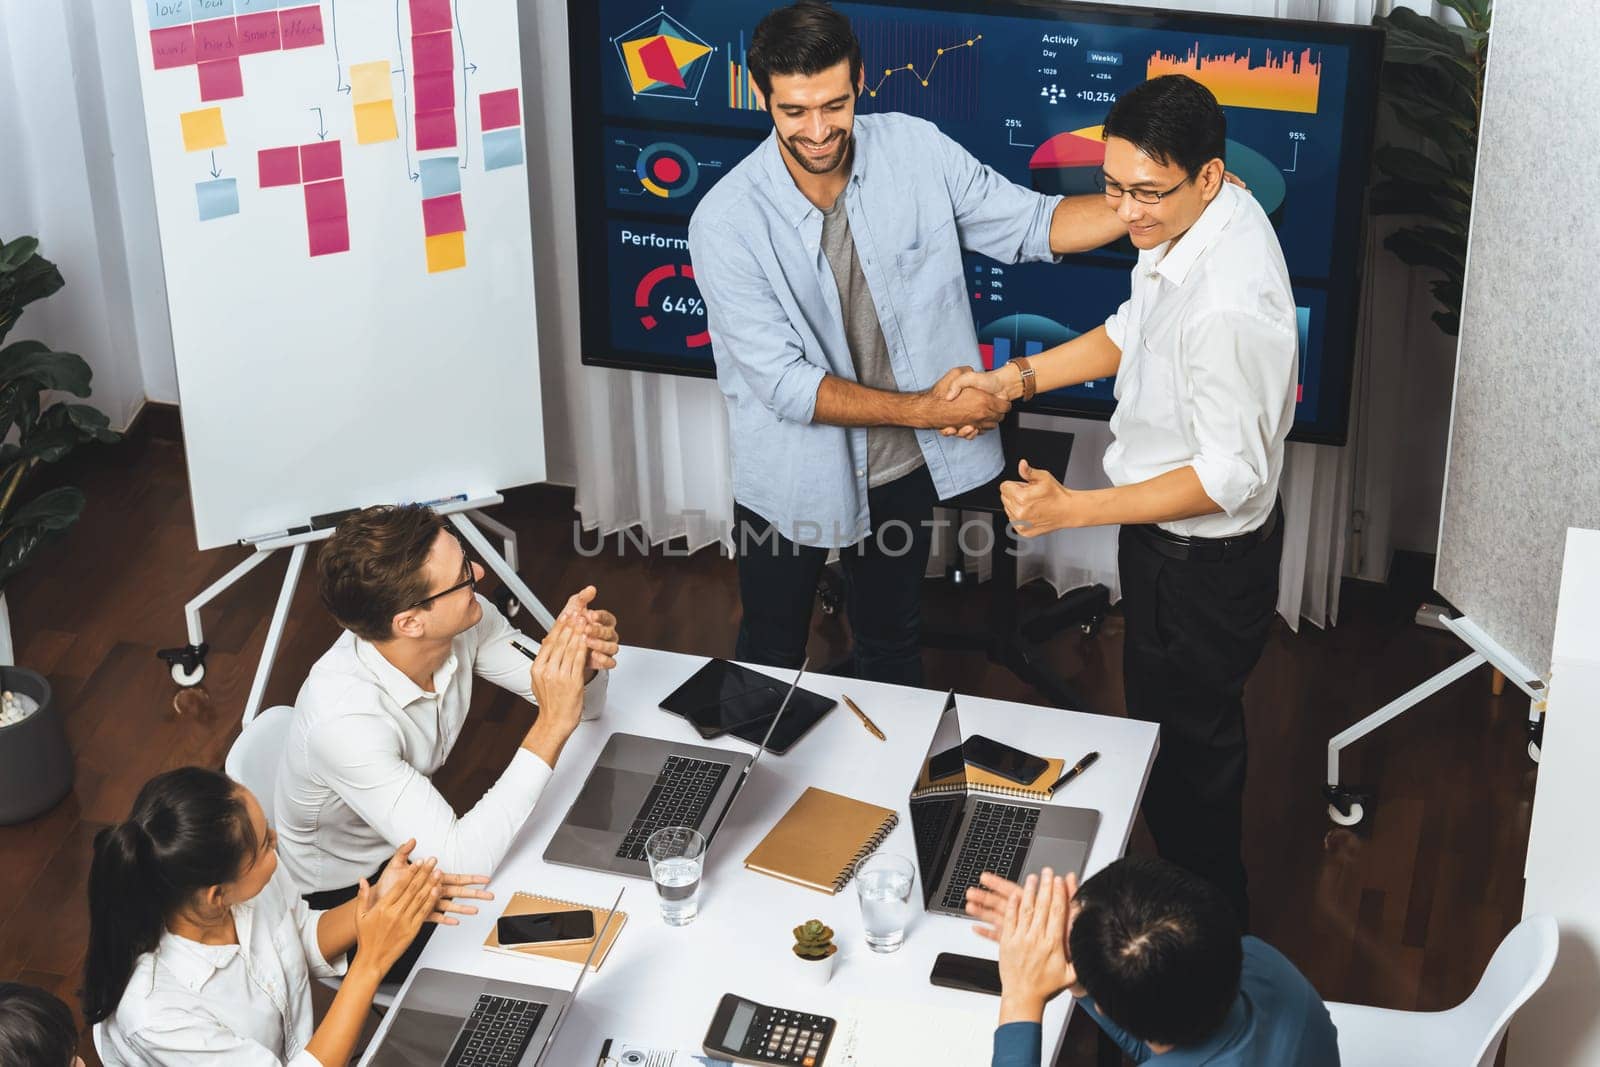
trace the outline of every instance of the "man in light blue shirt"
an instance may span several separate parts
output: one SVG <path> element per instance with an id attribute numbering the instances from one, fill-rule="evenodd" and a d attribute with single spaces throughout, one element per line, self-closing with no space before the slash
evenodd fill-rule
<path id="1" fill-rule="evenodd" d="M 695 212 L 688 231 L 695 278 L 706 300 L 717 371 L 730 416 L 742 617 L 737 657 L 787 667 L 802 661 L 817 582 L 829 550 L 838 547 L 848 580 L 855 674 L 879 680 L 920 685 L 920 588 L 931 542 L 933 505 L 997 478 L 1003 459 L 997 438 L 941 435 L 941 428 L 993 428 L 1010 404 L 980 389 L 947 398 L 938 386 L 976 357 L 977 339 L 966 295 L 962 251 L 978 252 L 1004 262 L 1039 261 L 1101 245 L 1124 231 L 1102 197 L 1050 198 L 1015 185 L 978 161 L 926 121 L 899 114 L 855 116 L 855 102 L 864 84 L 860 48 L 846 18 L 818 0 L 805 0 L 770 13 L 754 31 L 747 66 L 774 123 L 774 133 L 710 191 Z"/>
<path id="2" fill-rule="evenodd" d="M 1237 915 L 1220 889 L 1175 865 L 1152 857 L 1128 857 L 1113 863 L 1077 888 L 1074 877 L 1059 878 L 1048 869 L 1019 886 L 988 872 L 968 894 L 967 912 L 986 923 L 978 932 L 999 942 L 1002 994 L 992 1067 L 1041 1067 L 1043 1005 L 1065 988 L 1133 1062 L 1178 1067 L 1339 1067 L 1337 1031 L 1318 993 L 1286 957 L 1255 937 L 1241 937 Z"/>

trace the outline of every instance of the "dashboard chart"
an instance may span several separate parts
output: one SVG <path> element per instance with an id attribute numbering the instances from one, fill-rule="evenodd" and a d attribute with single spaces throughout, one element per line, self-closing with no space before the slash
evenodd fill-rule
<path id="1" fill-rule="evenodd" d="M 1277 230 L 1293 284 L 1300 324 L 1300 377 L 1293 439 L 1342 443 L 1346 433 L 1358 300 L 1362 223 L 1382 37 L 1367 27 L 1059 3 L 1049 6 L 979 0 L 889 0 L 872 4 L 837 2 L 862 44 L 864 81 L 858 112 L 902 112 L 926 118 L 1007 179 L 1047 195 L 1092 194 L 1106 153 L 1100 127 L 1119 95 L 1150 77 L 1182 73 L 1210 87 L 1228 115 L 1227 164 L 1261 204 Z M 751 31 L 777 0 L 570 0 L 583 362 L 588 364 L 704 376 L 715 374 L 706 316 L 687 251 L 687 222 L 705 192 L 772 132 L 747 65 Z M 1096 327 L 1126 298 L 1135 251 L 1123 240 L 1055 264 L 1007 264 L 970 254 L 965 259 L 978 350 L 970 358 L 989 367 L 1048 348 Z M 1039 395 L 1029 410 L 1105 418 L 1115 407 L 1110 380 Z"/>

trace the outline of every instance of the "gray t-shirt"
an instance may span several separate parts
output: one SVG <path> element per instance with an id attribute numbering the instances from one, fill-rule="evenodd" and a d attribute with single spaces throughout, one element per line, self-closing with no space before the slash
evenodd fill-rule
<path id="1" fill-rule="evenodd" d="M 876 311 L 851 235 L 843 194 L 825 211 L 820 243 L 836 281 L 848 344 L 859 384 L 879 390 L 900 392 Z M 911 473 L 925 463 L 913 429 L 887 426 L 868 428 L 868 488 L 876 488 Z"/>

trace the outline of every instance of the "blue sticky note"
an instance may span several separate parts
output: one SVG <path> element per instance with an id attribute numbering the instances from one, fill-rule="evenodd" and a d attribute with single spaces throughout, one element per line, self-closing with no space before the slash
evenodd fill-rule
<path id="1" fill-rule="evenodd" d="M 200 222 L 226 216 L 238 214 L 240 210 L 236 178 L 224 178 L 196 183 L 196 190 Z"/>
<path id="2" fill-rule="evenodd" d="M 279 0 L 233 0 L 236 14 L 242 15 L 266 11 L 276 10 L 282 6 Z"/>
<path id="3" fill-rule="evenodd" d="M 190 4 L 195 22 L 234 15 L 234 0 L 190 0 Z"/>
<path id="4" fill-rule="evenodd" d="M 423 200 L 461 192 L 459 161 L 458 156 L 434 157 L 420 160 L 419 169 Z"/>
<path id="5" fill-rule="evenodd" d="M 147 0 L 150 28 L 154 30 L 189 24 L 193 19 L 190 7 L 190 0 Z"/>
<path id="6" fill-rule="evenodd" d="M 524 161 L 521 131 L 519 127 L 487 132 L 483 134 L 484 167 L 486 171 L 521 165 Z"/>

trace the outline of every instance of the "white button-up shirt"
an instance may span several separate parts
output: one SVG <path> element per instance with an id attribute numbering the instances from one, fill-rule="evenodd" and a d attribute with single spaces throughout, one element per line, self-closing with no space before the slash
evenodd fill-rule
<path id="1" fill-rule="evenodd" d="M 305 1048 L 314 1033 L 309 977 L 331 977 L 345 973 L 344 956 L 335 966 L 323 958 L 318 946 L 317 927 L 323 912 L 310 910 L 300 897 L 300 890 L 281 864 L 258 896 L 231 907 L 239 944 L 206 945 L 165 932 L 154 950 L 139 956 L 115 1014 L 94 1027 L 95 1045 L 107 1067 L 184 1067 L 222 1063 L 247 1067 L 323 1067 Z"/>
<path id="2" fill-rule="evenodd" d="M 433 692 L 424 691 L 367 642 L 346 631 L 314 665 L 297 698 L 275 788 L 274 813 L 280 859 L 306 893 L 346 887 L 372 875 L 406 839 L 416 838 L 415 858 L 437 857 L 443 871 L 491 875 L 541 794 L 553 771 L 541 759 L 519 746 L 502 775 L 467 814 L 459 818 L 431 781 L 460 736 L 470 706 L 474 674 L 531 701 L 530 661 L 510 645 L 514 637 L 535 648 L 491 603 L 479 597 L 484 615 L 477 624 L 453 638 L 450 656 L 433 676 Z M 609 672 L 602 672 L 586 687 L 584 718 L 597 716 L 605 700 Z"/>
<path id="3" fill-rule="evenodd" d="M 1182 239 L 1142 252 L 1133 271 L 1131 297 L 1105 323 L 1110 338 L 1122 351 L 1115 389 L 1118 404 L 1109 425 L 1114 438 L 1104 457 L 1104 469 L 1113 485 L 1135 484 L 1185 466 L 1193 466 L 1207 495 L 1224 510 L 1220 513 L 1160 524 L 1175 534 L 1213 538 L 1234 536 L 1259 527 L 1268 518 L 1277 496 L 1286 436 L 1294 416 L 1298 337 L 1296 306 L 1277 234 L 1253 195 L 1226 183 Z"/>

